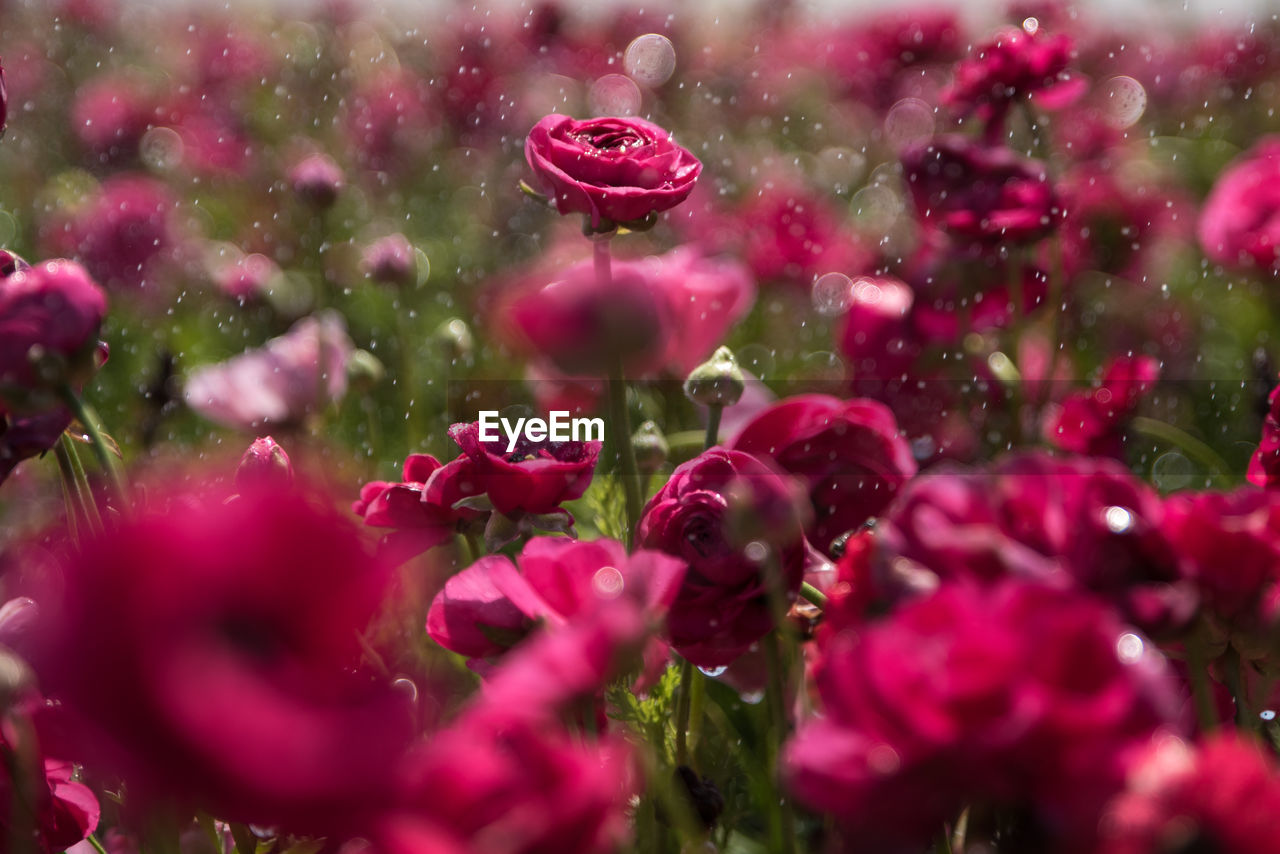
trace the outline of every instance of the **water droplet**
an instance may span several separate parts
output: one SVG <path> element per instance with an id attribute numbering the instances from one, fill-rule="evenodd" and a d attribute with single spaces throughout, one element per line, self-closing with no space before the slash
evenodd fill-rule
<path id="1" fill-rule="evenodd" d="M 659 34 L 651 33 L 636 37 L 625 50 L 624 67 L 629 75 L 638 83 L 651 87 L 661 86 L 673 75 L 676 64 L 676 55 L 674 47 L 670 40 Z"/>
<path id="2" fill-rule="evenodd" d="M 609 599 L 615 598 L 622 593 L 625 583 L 624 578 L 617 568 L 610 566 L 605 566 L 595 572 L 592 578 L 592 588 L 599 597 Z"/>
<path id="3" fill-rule="evenodd" d="M 633 80 L 623 75 L 611 74 L 599 78 L 592 86 L 588 94 L 588 105 L 593 116 L 632 116 L 639 112 L 641 101 L 641 94 L 639 88 Z"/>
<path id="4" fill-rule="evenodd" d="M 1123 507 L 1117 506 L 1110 506 L 1105 509 L 1104 516 L 1106 526 L 1112 533 L 1119 534 L 1127 533 L 1132 530 L 1134 523 L 1134 517 L 1131 511 Z"/>
<path id="5" fill-rule="evenodd" d="M 716 667 L 699 667 L 698 669 L 705 675 L 712 678 L 718 677 L 728 670 L 727 666 L 720 666 Z"/>
<path id="6" fill-rule="evenodd" d="M 1189 485 L 1195 473 L 1195 467 L 1188 458 L 1176 451 L 1170 451 L 1157 458 L 1152 465 L 1152 479 L 1159 489 L 1166 492 L 1184 488 Z"/>
<path id="7" fill-rule="evenodd" d="M 1116 648 L 1119 659 L 1126 664 L 1132 664 L 1138 662 L 1143 656 L 1145 649 L 1144 641 L 1138 635 L 1131 633 L 1125 633 L 1118 639 Z"/>
<path id="8" fill-rule="evenodd" d="M 825 316 L 837 316 L 848 311 L 854 300 L 852 280 L 847 276 L 836 271 L 820 276 L 814 283 L 812 290 L 812 303 L 818 313 Z"/>
<path id="9" fill-rule="evenodd" d="M 1276 711 L 1268 709 L 1261 711 L 1259 717 L 1264 721 L 1270 722 L 1275 720 L 1276 716 Z"/>
<path id="10" fill-rule="evenodd" d="M 1121 129 L 1129 127 L 1140 119 L 1147 107 L 1147 95 L 1143 86 L 1138 80 L 1128 76 L 1117 76 L 1106 81 L 1102 88 L 1105 98 L 1103 109 L 1107 123 L 1114 127 Z"/>
<path id="11" fill-rule="evenodd" d="M 1030 35 L 1034 35 L 1039 31 L 1040 23 L 1036 17 L 1027 17 L 1022 23 L 1023 30 Z"/>

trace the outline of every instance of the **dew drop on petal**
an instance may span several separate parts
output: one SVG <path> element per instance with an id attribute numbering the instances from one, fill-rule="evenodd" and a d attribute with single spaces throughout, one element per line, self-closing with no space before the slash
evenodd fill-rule
<path id="1" fill-rule="evenodd" d="M 1125 633 L 1117 640 L 1117 655 L 1122 663 L 1131 664 L 1138 662 L 1143 656 L 1145 649 L 1144 641 L 1137 635 L 1132 633 Z"/>
<path id="2" fill-rule="evenodd" d="M 625 584 L 623 576 L 617 568 L 610 566 L 605 566 L 595 572 L 592 578 L 592 588 L 599 597 L 609 599 L 615 598 L 621 594 Z"/>
<path id="3" fill-rule="evenodd" d="M 660 34 L 650 33 L 638 37 L 631 42 L 624 53 L 624 69 L 636 82 L 649 87 L 661 86 L 673 75 L 676 64 L 676 54 L 672 41 Z"/>
<path id="4" fill-rule="evenodd" d="M 698 669 L 705 675 L 712 678 L 718 677 L 728 670 L 727 666 L 720 666 L 716 667 L 699 667 Z"/>
<path id="5" fill-rule="evenodd" d="M 1034 35 L 1039 31 L 1040 23 L 1036 17 L 1027 17 L 1022 23 L 1022 29 L 1030 35 Z"/>
<path id="6" fill-rule="evenodd" d="M 1119 534 L 1127 533 L 1133 528 L 1134 520 L 1132 512 L 1124 507 L 1116 506 L 1108 506 L 1104 512 L 1105 524 L 1112 533 Z"/>

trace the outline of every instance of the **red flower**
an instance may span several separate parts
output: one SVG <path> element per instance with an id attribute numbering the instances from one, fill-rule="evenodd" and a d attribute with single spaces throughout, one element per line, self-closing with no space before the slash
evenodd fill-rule
<path id="1" fill-rule="evenodd" d="M 478 423 L 452 425 L 448 432 L 472 464 L 474 483 L 489 499 L 497 511 L 510 517 L 522 513 L 536 515 L 562 512 L 559 504 L 582 496 L 590 484 L 602 445 L 599 441 L 579 442 L 531 441 L 521 435 L 513 453 L 506 452 L 507 439 L 503 438 L 487 441 L 481 439 Z"/>
<path id="2" fill-rule="evenodd" d="M 992 40 L 977 46 L 970 57 L 958 63 L 952 87 L 944 94 L 944 102 L 956 107 L 961 115 L 975 114 L 987 124 L 988 139 L 999 139 L 1005 116 L 1016 101 L 1030 97 L 1043 107 L 1053 109 L 1071 104 L 1083 94 L 1086 84 L 1083 78 L 1071 76 L 1068 69 L 1074 50 L 1072 39 L 1065 34 L 1048 35 L 1041 30 L 1011 27 L 999 31 Z"/>
<path id="3" fill-rule="evenodd" d="M 107 302 L 103 291 L 80 265 L 66 260 L 52 260 L 0 278 L 0 395 L 6 395 L 12 402 L 46 386 L 68 383 L 92 365 L 98 332 L 106 312 Z"/>
<path id="4" fill-rule="evenodd" d="M 710 667 L 728 665 L 773 627 L 767 573 L 780 573 L 780 593 L 793 598 L 804 572 L 804 508 L 793 482 L 753 456 L 740 451 L 713 448 L 678 467 L 660 491 L 648 502 L 638 527 L 637 542 L 641 547 L 656 549 L 683 559 L 689 567 L 668 618 L 670 640 L 677 651 L 696 665 Z"/>
<path id="5" fill-rule="evenodd" d="M 70 743 L 99 772 L 123 776 L 141 804 L 159 798 L 206 807 L 227 818 L 322 833 L 345 827 L 388 797 L 388 768 L 408 743 L 412 721 L 404 694 L 357 669 L 364 651 L 359 638 L 379 609 L 391 576 L 386 566 L 370 560 L 354 526 L 301 491 L 262 488 L 225 503 L 195 495 L 173 494 L 166 512 L 150 511 L 88 542 L 66 561 L 63 601 L 45 603 L 49 618 L 35 647 L 34 662 L 43 687 L 69 717 Z"/>
<path id="6" fill-rule="evenodd" d="M 41 758 L 39 750 L 22 736 L 33 733 L 28 722 L 21 718 L 22 726 L 10 718 L 0 723 L 0 836 L 10 845 L 16 840 L 15 833 L 34 834 L 35 850 L 47 854 L 61 852 L 87 838 L 97 827 L 100 815 L 100 806 L 93 792 L 86 786 L 73 780 L 74 766 L 69 762 Z M 23 775 L 15 781 L 14 774 Z"/>
<path id="7" fill-rule="evenodd" d="M 947 135 L 909 146 L 902 154 L 902 161 L 912 197 L 918 213 L 924 222 L 939 228 L 953 237 L 985 243 L 1030 243 L 1050 233 L 1060 217 L 1060 209 L 1043 163 L 1023 157 L 1002 146 L 979 143 L 960 135 Z"/>
<path id="8" fill-rule="evenodd" d="M 446 465 L 429 455 L 412 453 L 403 465 L 403 483 L 371 482 L 362 486 L 360 499 L 352 504 L 352 511 L 363 518 L 367 526 L 396 529 L 383 538 L 383 547 L 397 563 L 437 546 L 449 542 L 458 531 L 460 523 L 480 517 L 480 511 L 455 506 L 461 499 L 482 494 L 471 461 L 463 455 Z"/>
<path id="9" fill-rule="evenodd" d="M 804 724 L 786 749 L 785 774 L 798 797 L 812 807 L 834 815 L 858 850 L 920 850 L 965 805 L 1010 809 L 1020 818 L 1007 832 L 1014 841 L 1022 831 L 1041 844 L 1019 850 L 1088 851 L 1102 806 L 1122 786 L 1127 755 L 1173 721 L 1179 700 L 1161 655 L 1135 635 L 1126 634 L 1107 608 L 1088 599 L 1034 585 L 1007 582 L 985 590 L 964 585 L 946 585 L 934 595 L 907 604 L 884 621 L 832 637 L 817 668 L 816 681 L 825 714 Z"/>
<path id="10" fill-rule="evenodd" d="M 1268 397 L 1269 410 L 1264 419 L 1262 435 L 1259 447 L 1251 457 L 1247 473 L 1248 481 L 1257 486 L 1270 489 L 1280 485 L 1280 386 L 1276 386 Z"/>
<path id="11" fill-rule="evenodd" d="M 771 407 L 746 424 L 731 447 L 770 461 L 806 482 L 816 515 L 808 530 L 809 541 L 826 550 L 835 538 L 857 528 L 886 508 L 902 485 L 916 473 L 916 464 L 907 441 L 901 437 L 891 410 L 879 402 L 862 399 L 843 401 L 831 396 L 814 394 L 792 397 Z"/>
<path id="12" fill-rule="evenodd" d="M 1220 174 L 1201 211 L 1198 227 L 1199 243 L 1211 261 L 1230 267 L 1256 267 L 1266 272 L 1280 268 L 1280 137 L 1266 137 L 1237 158 Z"/>
<path id="13" fill-rule="evenodd" d="M 525 145 L 526 159 L 534 173 L 552 197 L 560 214 L 578 213 L 589 214 L 592 227 L 600 227 L 602 220 L 623 223 L 641 221 L 651 214 L 671 209 L 690 194 L 703 166 L 689 151 L 674 143 L 669 132 L 640 118 L 602 118 L 580 121 L 555 113 L 540 120 L 530 132 Z"/>
<path id="14" fill-rule="evenodd" d="M 1104 366 L 1099 384 L 1088 391 L 1074 393 L 1066 399 L 1059 410 L 1045 421 L 1044 430 L 1045 440 L 1062 449 L 1087 455 L 1121 457 L 1123 452 L 1123 426 L 1133 414 L 1141 400 L 1151 389 L 1159 376 L 1159 361 L 1146 356 L 1113 358 Z"/>
<path id="15" fill-rule="evenodd" d="M 1215 736 L 1197 749 L 1173 738 L 1155 744 L 1141 765 L 1133 771 L 1128 789 L 1113 801 L 1101 824 L 1100 854 L 1162 854 L 1169 851 L 1211 851 L 1215 854 L 1251 854 L 1280 847 L 1280 777 L 1274 762 L 1257 743 L 1235 735 Z"/>

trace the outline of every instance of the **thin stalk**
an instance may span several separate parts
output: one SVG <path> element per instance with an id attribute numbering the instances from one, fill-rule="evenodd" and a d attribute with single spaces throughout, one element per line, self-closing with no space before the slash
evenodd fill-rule
<path id="1" fill-rule="evenodd" d="M 64 457 L 72 479 L 70 486 L 77 502 L 85 525 L 85 533 L 93 534 L 101 531 L 103 526 L 94 496 L 73 440 L 64 433 L 55 448 L 60 468 L 62 470 Z M 65 485 L 66 472 L 64 469 L 63 476 Z"/>
<path id="2" fill-rule="evenodd" d="M 1244 678 L 1242 659 L 1234 646 L 1228 645 L 1224 657 L 1224 669 L 1228 686 L 1235 700 L 1236 711 L 1235 722 L 1238 728 L 1248 731 L 1255 731 L 1259 722 L 1258 717 L 1253 713 L 1248 694 L 1247 683 Z"/>
<path id="3" fill-rule="evenodd" d="M 680 669 L 680 687 L 677 699 L 675 726 L 676 730 L 675 761 L 677 765 L 689 765 L 688 733 L 691 711 L 691 688 L 694 677 L 694 667 L 688 659 L 682 659 Z"/>
<path id="4" fill-rule="evenodd" d="M 829 599 L 824 593 L 808 582 L 802 582 L 799 592 L 800 596 L 812 604 L 824 609 L 827 607 Z"/>
<path id="5" fill-rule="evenodd" d="M 1191 686 L 1198 724 L 1205 734 L 1217 730 L 1218 724 L 1217 714 L 1209 682 L 1208 665 L 1200 639 L 1197 635 L 1189 639 L 1186 644 L 1188 676 Z"/>
<path id="6" fill-rule="evenodd" d="M 618 467 L 624 490 L 627 516 L 627 545 L 630 546 L 641 512 L 640 482 L 632 442 L 632 433 L 626 399 L 627 387 L 621 359 L 616 356 L 611 359 L 609 376 L 607 384 L 612 432 L 617 441 Z M 594 242 L 594 265 L 596 277 L 601 288 L 607 290 L 612 284 L 611 266 L 610 237 L 598 237 Z"/>
<path id="7" fill-rule="evenodd" d="M 127 515 L 130 511 L 129 489 L 121 461 L 114 455 L 108 446 L 96 411 L 73 391 L 70 386 L 63 386 L 62 391 L 63 400 L 88 433 L 95 455 L 107 476 L 121 513 Z"/>
<path id="8" fill-rule="evenodd" d="M 1143 416 L 1135 416 L 1130 422 L 1132 429 L 1141 434 L 1173 446 L 1185 452 L 1188 456 L 1215 474 L 1227 476 L 1230 472 L 1230 468 L 1224 459 L 1210 446 L 1174 425 Z"/>
<path id="9" fill-rule="evenodd" d="M 96 837 L 96 835 L 91 833 L 87 838 L 90 844 L 98 854 L 109 854 L 102 844 Z"/>
<path id="10" fill-rule="evenodd" d="M 777 786 L 779 778 L 779 760 L 780 748 L 790 726 L 786 708 L 787 681 L 778 630 L 774 629 L 761 640 L 764 647 L 768 677 L 766 694 L 772 731 L 768 747 L 768 766 L 771 780 Z M 783 792 L 778 792 L 779 797 L 774 800 L 773 824 L 775 828 L 777 848 L 783 854 L 796 854 L 796 819 L 790 802 Z"/>
<path id="11" fill-rule="evenodd" d="M 711 404 L 708 408 L 708 420 L 704 442 L 704 449 L 709 449 L 717 444 L 719 439 L 719 431 L 724 405 Z"/>

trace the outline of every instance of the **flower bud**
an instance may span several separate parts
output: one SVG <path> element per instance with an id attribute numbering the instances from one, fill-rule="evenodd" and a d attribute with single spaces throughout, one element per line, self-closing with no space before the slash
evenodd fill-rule
<path id="1" fill-rule="evenodd" d="M 344 176 L 342 170 L 332 158 L 322 153 L 316 153 L 300 159 L 290 170 L 288 176 L 294 191 L 303 202 L 313 207 L 321 209 L 331 207 L 336 201 L 338 194 L 344 186 Z"/>
<path id="2" fill-rule="evenodd" d="M 417 263 L 415 248 L 403 234 L 397 233 L 378 239 L 365 248 L 362 258 L 362 267 L 370 278 L 380 283 L 403 287 L 414 285 L 417 281 Z"/>
<path id="3" fill-rule="evenodd" d="M 292 464 L 286 452 L 271 436 L 258 438 L 251 444 L 242 457 L 235 475 L 235 485 L 241 493 L 273 487 L 288 487 L 293 483 L 294 475 Z"/>
<path id="4" fill-rule="evenodd" d="M 381 383 L 385 376 L 386 370 L 382 362 L 371 352 L 362 349 L 358 349 L 353 351 L 346 367 L 348 379 L 351 388 L 356 391 L 367 391 Z"/>
<path id="5" fill-rule="evenodd" d="M 745 388 L 745 380 L 733 354 L 727 347 L 722 346 L 715 351 L 709 360 L 694 368 L 684 383 L 684 390 L 689 399 L 704 406 L 731 406 L 739 401 Z"/>
<path id="6" fill-rule="evenodd" d="M 645 475 L 652 475 L 668 460 L 669 446 L 662 432 L 651 419 L 641 424 L 632 436 L 632 443 L 638 470 Z"/>

